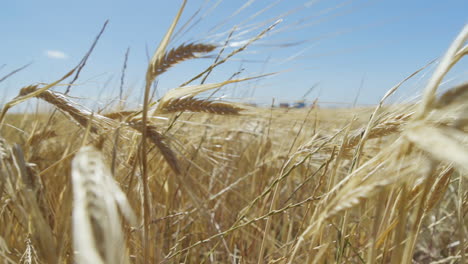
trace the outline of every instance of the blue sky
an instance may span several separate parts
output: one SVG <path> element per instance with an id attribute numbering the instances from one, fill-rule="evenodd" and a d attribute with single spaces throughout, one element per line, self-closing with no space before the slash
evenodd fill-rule
<path id="1" fill-rule="evenodd" d="M 217 95 L 235 99 L 248 97 L 257 102 L 281 101 L 293 101 L 302 97 L 316 82 L 318 86 L 308 97 L 309 101 L 318 97 L 322 102 L 352 103 L 357 95 L 359 104 L 375 104 L 387 90 L 423 65 L 442 54 L 463 26 L 467 23 L 466 0 L 428 1 L 417 0 L 411 1 L 327 0 L 245 0 L 189 0 L 179 25 L 183 25 L 196 13 L 191 29 L 175 36 L 171 47 L 190 42 L 205 42 L 221 45 L 233 27 L 237 27 L 229 52 L 238 44 L 254 36 L 281 17 L 283 21 L 272 32 L 218 69 L 207 80 L 211 82 L 222 81 L 241 69 L 241 77 L 255 76 L 263 73 L 283 71 L 273 77 L 227 87 Z M 0 52 L 0 78 L 16 68 L 31 62 L 30 66 L 0 84 L 0 93 L 4 101 L 15 96 L 21 87 L 38 82 L 52 82 L 74 67 L 86 53 L 105 20 L 109 18 L 109 24 L 70 95 L 103 102 L 117 97 L 125 51 L 130 47 L 130 52 L 124 88 L 135 101 L 141 97 L 147 61 L 146 50 L 153 53 L 181 4 L 182 0 L 136 1 L 111 0 L 93 1 L 45 1 L 3 1 L 0 13 L 0 34 L 3 40 Z M 210 57 L 182 63 L 171 69 L 158 80 L 159 95 L 168 89 L 176 87 L 208 66 L 214 58 Z M 393 100 L 401 101 L 417 96 L 433 67 L 403 87 Z M 465 59 L 450 72 L 448 86 L 467 80 L 468 64 Z"/>

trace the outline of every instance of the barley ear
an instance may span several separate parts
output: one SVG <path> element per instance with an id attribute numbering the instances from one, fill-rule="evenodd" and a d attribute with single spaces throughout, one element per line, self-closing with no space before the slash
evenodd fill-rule
<path id="1" fill-rule="evenodd" d="M 175 153 L 172 150 L 167 142 L 165 136 L 160 133 L 154 125 L 149 125 L 143 126 L 143 123 L 141 121 L 138 121 L 130 123 L 131 127 L 143 134 L 144 133 L 143 129 L 146 129 L 147 138 L 157 147 L 167 163 L 176 174 L 180 174 L 181 170 L 180 169 L 179 163 Z"/>
<path id="2" fill-rule="evenodd" d="M 0 124 L 3 124 L 4 118 L 9 109 L 14 106 L 31 98 L 35 97 L 39 95 L 43 92 L 53 87 L 70 76 L 72 75 L 75 70 L 76 69 L 72 69 L 71 71 L 66 74 L 60 79 L 56 81 L 41 88 L 37 89 L 37 85 L 28 86 L 27 85 L 26 90 L 22 90 L 19 95 L 12 100 L 5 104 L 0 114 Z M 25 91 L 32 91 L 30 93 L 24 94 L 22 94 L 27 92 Z"/>
<path id="3" fill-rule="evenodd" d="M 186 45 L 183 44 L 176 48 L 172 49 L 168 52 L 164 54 L 161 58 L 154 63 L 150 64 L 151 73 L 155 76 L 157 76 L 163 73 L 176 64 L 189 59 L 196 58 L 198 53 L 205 53 L 213 51 L 217 46 L 206 44 L 197 44 L 191 43 Z"/>
<path id="4" fill-rule="evenodd" d="M 131 224 L 136 224 L 136 218 L 129 204 L 125 195 L 119 187 L 111 175 L 110 170 L 105 164 L 103 154 L 95 148 L 90 146 L 86 146 L 81 148 L 72 161 L 73 208 L 73 238 L 76 261 L 78 263 L 129 263 L 126 246 L 119 215 L 118 208 Z"/>
<path id="5" fill-rule="evenodd" d="M 196 99 L 192 97 L 185 97 L 169 100 L 164 102 L 165 104 L 160 108 L 162 113 L 168 113 L 185 111 L 198 112 L 203 112 L 215 114 L 230 115 L 237 115 L 243 109 L 231 103 Z"/>
<path id="6" fill-rule="evenodd" d="M 197 95 L 203 92 L 222 87 L 228 84 L 237 83 L 264 77 L 275 74 L 276 73 L 272 73 L 258 76 L 239 79 L 232 80 L 228 80 L 223 82 L 215 83 L 205 84 L 190 86 L 184 86 L 169 90 L 160 100 L 156 108 L 153 112 L 153 116 L 158 113 L 165 113 L 165 108 L 170 102 L 170 101 L 179 99 L 184 98 L 192 98 Z"/>

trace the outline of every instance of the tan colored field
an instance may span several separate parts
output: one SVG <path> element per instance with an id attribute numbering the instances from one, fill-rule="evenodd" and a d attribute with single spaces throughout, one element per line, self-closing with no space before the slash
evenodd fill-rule
<path id="1" fill-rule="evenodd" d="M 195 97 L 199 93 L 244 80 L 232 80 L 217 84 L 206 84 L 174 89 L 156 102 L 150 100 L 151 85 L 155 78 L 170 67 L 201 52 L 211 52 L 215 47 L 203 44 L 181 46 L 169 52 L 167 45 L 173 26 L 151 60 L 146 77 L 146 93 L 142 109 L 124 111 L 120 109 L 92 114 L 69 97 L 49 89 L 65 79 L 46 85 L 26 86 L 14 100 L 6 104 L 0 117 L 0 259 L 5 263 L 464 263 L 467 256 L 468 196 L 466 180 L 468 165 L 466 83 L 436 97 L 436 90 L 444 76 L 457 61 L 467 53 L 468 26 L 459 36 L 440 63 L 427 87 L 422 101 L 415 105 L 380 106 L 364 109 L 279 109 L 259 108 Z M 35 96 L 54 107 L 55 111 L 48 113 L 8 114 L 10 108 Z"/>

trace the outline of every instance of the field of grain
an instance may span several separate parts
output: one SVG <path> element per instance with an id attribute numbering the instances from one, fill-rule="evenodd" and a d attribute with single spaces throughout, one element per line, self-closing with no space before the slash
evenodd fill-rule
<path id="1" fill-rule="evenodd" d="M 468 195 L 467 186 L 468 155 L 467 82 L 440 94 L 437 90 L 446 73 L 467 53 L 468 25 L 455 39 L 438 65 L 426 87 L 421 101 L 413 104 L 384 105 L 384 100 L 400 86 L 392 87 L 376 107 L 343 109 L 326 109 L 317 104 L 305 109 L 284 109 L 272 107 L 258 107 L 197 96 L 231 83 L 243 83 L 249 79 L 232 79 L 219 83 L 190 84 L 171 90 L 157 100 L 152 98 L 152 83 L 171 67 L 202 54 L 221 52 L 223 48 L 201 43 L 186 44 L 169 49 L 171 36 L 179 18 L 182 7 L 148 65 L 144 100 L 140 109 L 123 109 L 119 105 L 100 111 L 89 110 L 69 96 L 52 90 L 55 85 L 71 83 L 69 77 L 79 75 L 79 66 L 55 82 L 24 87 L 18 91 L 18 96 L 4 105 L 0 118 L 0 259 L 3 263 L 465 263 L 467 257 Z M 276 24 L 272 24 L 231 54 L 225 54 L 191 80 L 202 80 L 215 68 L 260 38 Z M 49 105 L 52 111 L 21 113 L 9 113 L 10 109 L 33 98 Z"/>

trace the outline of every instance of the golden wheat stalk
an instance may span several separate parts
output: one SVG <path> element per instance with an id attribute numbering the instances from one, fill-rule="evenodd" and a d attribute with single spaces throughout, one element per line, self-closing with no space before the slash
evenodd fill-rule
<path id="1" fill-rule="evenodd" d="M 243 109 L 234 105 L 230 103 L 223 102 L 219 102 L 207 100 L 196 99 L 192 97 L 183 97 L 166 101 L 161 105 L 160 110 L 161 113 L 168 113 L 184 111 L 199 112 L 203 112 L 216 114 L 233 115 L 237 115 Z"/>
<path id="2" fill-rule="evenodd" d="M 382 137 L 390 135 L 397 132 L 401 131 L 403 125 L 408 121 L 412 114 L 411 112 L 407 114 L 400 114 L 392 118 L 388 118 L 388 119 L 378 124 L 371 128 L 368 134 L 367 139 L 373 139 Z M 347 141 L 344 147 L 351 148 L 357 145 L 360 141 L 366 130 L 360 129 L 352 134 Z"/>
<path id="3" fill-rule="evenodd" d="M 111 125 L 114 123 L 112 119 L 106 117 L 92 112 L 79 105 L 71 100 L 65 95 L 53 91 L 47 90 L 34 96 L 45 101 L 53 105 L 61 111 L 68 115 L 80 125 L 87 128 L 89 124 L 90 126 L 91 132 L 97 132 L 98 129 L 97 124 L 101 125 L 105 124 L 107 125 Z M 20 92 L 20 96 L 26 96 L 30 94 L 35 94 L 37 90 L 37 86 L 28 86 L 23 88 Z M 89 123 L 91 119 L 96 122 Z"/>
<path id="4" fill-rule="evenodd" d="M 157 76 L 163 73 L 176 64 L 189 59 L 197 58 L 198 54 L 203 53 L 207 53 L 212 51 L 217 47 L 209 44 L 198 43 L 200 44 L 191 43 L 189 44 L 183 44 L 175 48 L 164 54 L 161 58 L 157 60 L 153 63 L 149 65 L 149 70 L 153 76 Z"/>
<path id="5" fill-rule="evenodd" d="M 110 119 L 117 120 L 125 120 L 127 117 L 132 116 L 137 114 L 142 111 L 136 110 L 126 110 L 122 111 L 118 111 L 105 114 L 102 115 Z"/>
<path id="6" fill-rule="evenodd" d="M 243 51 L 250 45 L 258 40 L 262 38 L 269 32 L 274 29 L 277 25 L 283 21 L 282 19 L 279 19 L 266 29 L 261 32 L 256 36 L 248 40 L 244 45 L 233 51 L 224 58 L 215 62 L 206 69 L 194 77 L 180 85 L 181 86 L 186 86 L 204 75 L 212 71 L 213 69 L 229 60 L 230 58 L 239 53 Z"/>
<path id="7" fill-rule="evenodd" d="M 140 120 L 136 122 L 131 122 L 130 125 L 133 128 L 137 130 L 141 133 L 143 133 L 143 129 L 146 129 L 146 133 L 149 139 L 159 150 L 168 164 L 171 168 L 176 174 L 180 174 L 181 170 L 180 169 L 179 163 L 175 154 L 169 146 L 165 137 L 165 136 L 160 133 L 154 125 L 147 124 L 145 127 Z"/>
<path id="8" fill-rule="evenodd" d="M 6 140 L 4 138 L 0 137 L 0 161 L 2 161 L 8 157 L 9 157 L 8 146 Z"/>
<path id="9" fill-rule="evenodd" d="M 73 239 L 76 252 L 76 263 L 129 263 L 125 242 L 119 215 L 118 208 L 126 218 L 132 225 L 136 225 L 136 218 L 131 207 L 128 202 L 126 197 L 113 178 L 109 169 L 105 164 L 103 155 L 96 148 L 89 146 L 81 148 L 72 161 L 72 179 L 74 203 L 73 210 Z"/>
<path id="10" fill-rule="evenodd" d="M 446 192 L 447 189 L 449 185 L 451 177 L 454 171 L 454 169 L 450 167 L 449 167 L 442 172 L 436 180 L 436 181 L 432 187 L 426 203 L 425 206 L 424 210 L 426 211 L 430 211 L 442 198 Z"/>
<path id="11" fill-rule="evenodd" d="M 147 185 L 148 177 L 147 150 L 146 141 L 148 134 L 148 113 L 150 101 L 150 94 L 151 86 L 158 74 L 156 70 L 165 56 L 167 47 L 170 41 L 175 28 L 181 16 L 187 1 L 188 0 L 184 0 L 176 15 L 150 61 L 146 73 L 144 94 L 142 112 L 141 119 L 142 117 L 141 128 L 142 138 L 140 146 L 141 163 L 142 173 L 141 177 L 143 185 L 143 241 L 143 260 L 145 263 L 149 261 L 149 251 L 150 245 L 149 237 L 150 209 L 148 183 Z"/>
<path id="12" fill-rule="evenodd" d="M 213 83 L 197 85 L 189 86 L 183 86 L 173 89 L 169 90 L 160 100 L 153 112 L 153 116 L 158 113 L 164 112 L 164 107 L 171 101 L 183 98 L 192 98 L 197 95 L 204 92 L 222 87 L 229 84 L 237 83 L 251 80 L 268 76 L 273 74 L 259 75 L 261 76 L 249 77 L 240 79 L 228 80 L 223 82 L 217 83 Z M 183 109 L 181 106 L 179 109 Z"/>
<path id="13" fill-rule="evenodd" d="M 36 85 L 29 86 L 24 88 L 31 88 L 28 90 L 26 89 L 26 91 L 31 91 L 23 95 L 20 91 L 20 95 L 16 97 L 12 100 L 5 104 L 0 114 L 0 124 L 3 124 L 6 114 L 10 108 L 27 100 L 33 97 L 37 96 L 58 84 L 62 81 L 70 76 L 74 72 L 76 68 L 74 68 L 60 79 L 50 84 L 45 85 L 45 86 L 40 88 Z"/>

